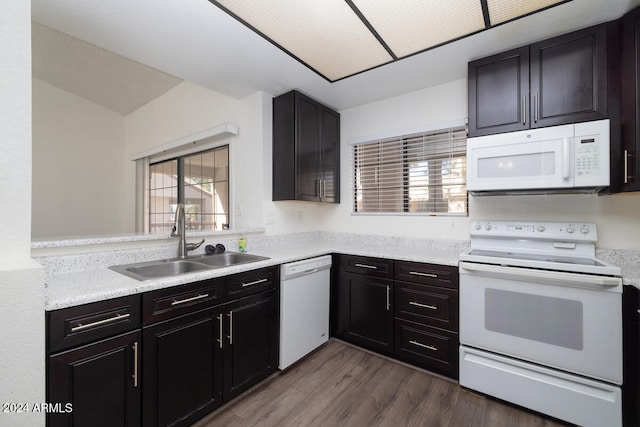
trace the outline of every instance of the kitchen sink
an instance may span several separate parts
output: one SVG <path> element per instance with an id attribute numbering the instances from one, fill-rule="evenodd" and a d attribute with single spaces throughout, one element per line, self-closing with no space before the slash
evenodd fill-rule
<path id="1" fill-rule="evenodd" d="M 228 252 L 211 255 L 204 255 L 193 258 L 185 259 L 172 259 L 122 265 L 110 266 L 109 269 L 141 281 L 174 276 L 189 273 L 253 262 L 269 259 L 270 258 L 251 254 Z"/>
<path id="2" fill-rule="evenodd" d="M 212 267 L 224 267 L 269 259 L 270 258 L 246 253 L 227 252 L 210 255 L 204 255 L 192 260 L 196 262 L 205 264 Z"/>

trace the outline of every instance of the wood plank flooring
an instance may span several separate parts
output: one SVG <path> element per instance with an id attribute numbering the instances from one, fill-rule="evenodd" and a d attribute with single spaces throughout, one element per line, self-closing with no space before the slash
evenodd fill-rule
<path id="1" fill-rule="evenodd" d="M 532 413 L 459 387 L 457 383 L 395 362 L 335 340 L 330 340 L 327 344 L 292 367 L 271 377 L 223 407 L 193 425 L 197 427 L 294 426 L 320 426 L 324 427 L 343 426 L 389 426 L 393 427 L 412 426 L 545 427 L 566 426 L 567 424 Z"/>

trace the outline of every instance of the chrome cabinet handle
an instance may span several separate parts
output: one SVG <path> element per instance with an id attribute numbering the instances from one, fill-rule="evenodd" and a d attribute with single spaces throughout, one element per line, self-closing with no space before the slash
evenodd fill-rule
<path id="1" fill-rule="evenodd" d="M 526 115 L 527 117 L 526 108 L 526 95 L 522 97 L 522 114 L 521 112 L 522 119 L 522 124 L 525 125 L 526 125 Z"/>
<path id="2" fill-rule="evenodd" d="M 628 150 L 625 149 L 624 152 L 624 184 L 627 184 L 630 177 L 628 173 L 628 163 L 629 155 Z"/>
<path id="3" fill-rule="evenodd" d="M 173 306 L 190 302 L 201 299 L 206 298 L 210 295 L 208 293 L 206 294 L 200 294 L 194 297 L 188 298 L 181 300 L 175 300 L 170 304 Z"/>
<path id="4" fill-rule="evenodd" d="M 412 275 L 427 277 L 434 278 L 438 278 L 438 275 L 436 274 L 427 273 L 410 271 L 409 274 Z"/>
<path id="5" fill-rule="evenodd" d="M 258 280 L 246 283 L 242 283 L 242 287 L 252 286 L 258 284 L 263 283 L 268 281 L 268 279 L 264 278 Z"/>
<path id="6" fill-rule="evenodd" d="M 134 388 L 138 388 L 138 342 L 135 342 L 132 347 L 133 348 L 134 356 L 134 366 L 133 373 L 132 375 L 134 384 Z"/>
<path id="7" fill-rule="evenodd" d="M 388 284 L 386 287 L 387 308 L 386 306 L 387 311 L 391 310 L 390 309 L 390 287 Z"/>
<path id="8" fill-rule="evenodd" d="M 218 340 L 219 344 L 219 348 L 222 349 L 223 347 L 223 322 L 222 320 L 223 318 L 221 313 L 220 315 L 216 317 L 219 322 L 219 338 Z"/>
<path id="9" fill-rule="evenodd" d="M 427 308 L 432 310 L 436 310 L 438 309 L 436 306 L 432 305 L 422 304 L 417 302 L 411 301 L 410 300 L 409 304 L 423 308 Z"/>
<path id="10" fill-rule="evenodd" d="M 110 318 L 90 323 L 84 325 L 80 324 L 77 326 L 71 328 L 71 332 L 76 332 L 91 328 L 97 326 L 104 325 L 109 323 L 118 321 L 123 320 L 130 317 L 129 313 L 125 314 L 116 314 L 115 317 Z"/>
<path id="11" fill-rule="evenodd" d="M 357 267 L 366 268 L 370 269 L 377 270 L 377 266 L 374 266 L 365 264 L 355 263 L 357 264 L 353 264 Z"/>
<path id="12" fill-rule="evenodd" d="M 229 340 L 229 344 L 232 345 L 233 343 L 233 311 L 230 311 L 230 313 L 226 315 L 229 317 L 229 330 L 230 332 L 228 336 L 227 337 Z"/>
<path id="13" fill-rule="evenodd" d="M 426 345 L 421 343 L 414 340 L 412 340 L 408 342 L 414 345 L 428 349 L 433 351 L 437 351 L 437 348 L 434 346 Z"/>

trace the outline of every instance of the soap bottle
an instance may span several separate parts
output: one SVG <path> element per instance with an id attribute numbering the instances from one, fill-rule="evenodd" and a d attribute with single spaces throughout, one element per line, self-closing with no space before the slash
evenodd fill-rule
<path id="1" fill-rule="evenodd" d="M 247 248 L 246 246 L 247 242 L 246 237 L 241 235 L 238 241 L 238 251 L 243 253 L 246 252 Z"/>

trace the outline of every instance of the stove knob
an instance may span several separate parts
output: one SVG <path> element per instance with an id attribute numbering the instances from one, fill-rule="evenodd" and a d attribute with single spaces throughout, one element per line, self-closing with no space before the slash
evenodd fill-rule
<path id="1" fill-rule="evenodd" d="M 486 230 L 489 231 L 493 228 L 492 227 L 490 224 L 487 224 L 485 227 Z"/>
<path id="2" fill-rule="evenodd" d="M 540 224 L 537 228 L 538 233 L 539 232 L 543 232 L 545 231 L 545 227 L 541 225 Z"/>
<path id="3" fill-rule="evenodd" d="M 480 223 L 477 223 L 474 228 L 476 229 L 474 230 L 481 230 L 482 227 Z"/>
<path id="4" fill-rule="evenodd" d="M 589 229 L 589 228 L 585 226 L 581 228 L 580 231 L 583 234 L 588 234 L 590 230 Z"/>
<path id="5" fill-rule="evenodd" d="M 567 233 L 574 233 L 575 230 L 574 227 L 570 226 L 566 228 Z"/>

